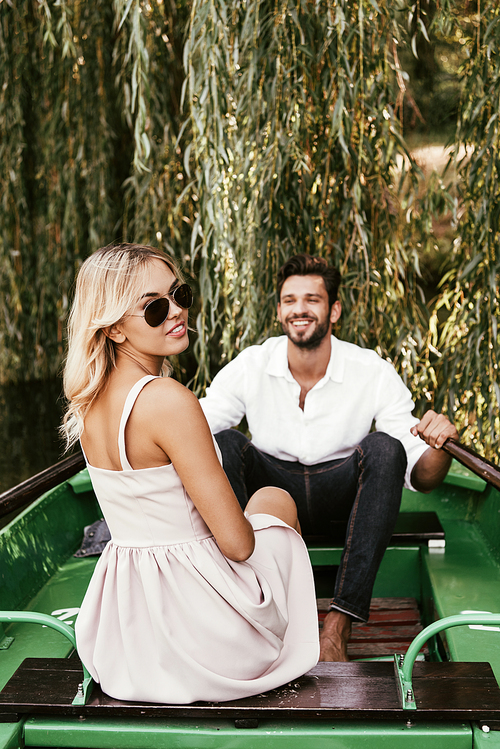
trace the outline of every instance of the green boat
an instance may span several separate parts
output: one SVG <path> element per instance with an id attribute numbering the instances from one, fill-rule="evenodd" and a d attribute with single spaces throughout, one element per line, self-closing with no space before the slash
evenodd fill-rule
<path id="1" fill-rule="evenodd" d="M 20 749 L 24 747 L 67 747 L 185 749 L 316 749 L 374 747 L 413 749 L 500 749 L 500 471 L 465 448 L 453 444 L 455 460 L 443 486 L 427 495 L 404 491 L 398 526 L 377 575 L 371 619 L 366 626 L 354 627 L 350 663 L 321 663 L 295 682 L 268 693 L 229 703 L 196 703 L 192 705 L 160 705 L 119 702 L 104 695 L 85 672 L 75 651 L 73 625 L 97 558 L 73 556 L 82 543 L 83 529 L 102 517 L 80 454 L 72 457 L 0 496 L 0 680 L 0 749 Z M 306 539 L 317 582 L 319 621 L 333 569 L 339 563 L 342 544 L 334 539 Z M 383 612 L 393 612 L 378 627 Z M 200 615 L 193 601 L 193 616 Z"/>

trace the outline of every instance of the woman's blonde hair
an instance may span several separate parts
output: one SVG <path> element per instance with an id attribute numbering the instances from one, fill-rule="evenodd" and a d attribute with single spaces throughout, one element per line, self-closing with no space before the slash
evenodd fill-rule
<path id="1" fill-rule="evenodd" d="M 68 323 L 68 349 L 63 378 L 64 395 L 68 401 L 68 407 L 64 416 L 61 431 L 68 450 L 79 438 L 83 430 L 84 419 L 92 403 L 105 387 L 115 363 L 115 343 L 106 335 L 105 330 L 123 320 L 136 304 L 142 293 L 143 269 L 155 259 L 163 260 L 176 277 L 180 279 L 180 272 L 171 258 L 156 248 L 135 244 L 117 244 L 103 247 L 85 260 L 77 276 L 75 295 Z M 169 372 L 169 366 L 166 362 L 163 373 Z"/>

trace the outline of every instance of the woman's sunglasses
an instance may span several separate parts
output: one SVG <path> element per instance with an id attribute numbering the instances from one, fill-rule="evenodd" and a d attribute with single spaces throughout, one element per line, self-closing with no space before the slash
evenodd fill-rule
<path id="1" fill-rule="evenodd" d="M 163 297 L 157 298 L 148 303 L 144 309 L 144 315 L 134 315 L 132 316 L 144 317 L 148 325 L 152 327 L 158 327 L 167 319 L 171 300 L 178 306 L 184 309 L 188 309 L 191 307 L 193 300 L 192 290 L 188 284 L 182 284 L 175 288 L 173 292 Z"/>

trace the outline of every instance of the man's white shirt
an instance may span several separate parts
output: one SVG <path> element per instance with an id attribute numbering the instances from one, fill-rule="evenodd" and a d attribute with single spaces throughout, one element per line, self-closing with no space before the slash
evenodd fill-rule
<path id="1" fill-rule="evenodd" d="M 217 374 L 200 402 L 213 434 L 237 425 L 246 417 L 253 444 L 260 450 L 279 459 L 313 465 L 350 456 L 359 442 L 374 428 L 401 440 L 409 460 L 404 484 L 411 488 L 410 475 L 415 464 L 428 447 L 424 442 L 410 433 L 410 428 L 419 421 L 412 414 L 414 403 L 409 391 L 391 364 L 374 352 L 332 337 L 332 351 L 326 374 L 306 395 L 303 411 L 299 405 L 300 387 L 289 370 L 287 354 L 288 338 L 282 335 L 247 348 Z"/>

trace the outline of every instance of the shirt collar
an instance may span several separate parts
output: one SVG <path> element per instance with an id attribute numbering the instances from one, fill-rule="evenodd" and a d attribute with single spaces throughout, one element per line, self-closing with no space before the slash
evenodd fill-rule
<path id="1" fill-rule="evenodd" d="M 281 336 L 270 357 L 266 369 L 266 373 L 273 376 L 284 377 L 290 381 L 294 381 L 289 369 L 288 364 L 287 352 L 288 348 L 288 338 L 285 336 Z M 327 367 L 326 376 L 335 382 L 341 383 L 344 377 L 345 363 L 345 357 L 342 342 L 332 335 L 331 340 L 331 356 Z"/>
<path id="2" fill-rule="evenodd" d="M 269 359 L 265 370 L 267 374 L 278 377 L 284 377 L 289 380 L 293 380 L 288 365 L 287 351 L 288 345 L 288 338 L 285 336 L 280 336 Z"/>

